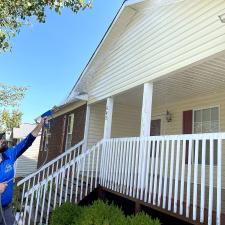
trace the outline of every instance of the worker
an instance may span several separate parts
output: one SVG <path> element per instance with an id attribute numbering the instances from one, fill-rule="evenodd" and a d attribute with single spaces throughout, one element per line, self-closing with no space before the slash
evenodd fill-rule
<path id="1" fill-rule="evenodd" d="M 14 171 L 14 164 L 17 159 L 18 158 L 30 147 L 41 130 L 44 124 L 44 122 L 46 118 L 42 118 L 40 122 L 30 134 L 23 140 L 20 143 L 13 147 L 8 147 L 7 142 L 4 138 L 0 138 L 0 185 L 1 203 L 3 214 L 2 216 L 0 212 L 0 225 L 5 225 L 5 223 L 6 222 L 7 225 L 13 225 L 15 221 L 15 218 L 13 212 L 12 206 L 11 204 L 13 196 L 13 189 L 14 183 L 13 185 Z M 5 220 L 5 221 L 4 223 L 3 216 Z"/>

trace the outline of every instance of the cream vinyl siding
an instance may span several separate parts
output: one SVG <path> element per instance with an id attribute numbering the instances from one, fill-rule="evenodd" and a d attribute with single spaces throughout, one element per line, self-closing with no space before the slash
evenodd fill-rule
<path id="1" fill-rule="evenodd" d="M 90 106 L 90 119 L 88 133 L 88 148 L 90 148 L 99 141 L 102 140 L 103 136 L 104 129 L 105 111 L 105 104 L 103 103 L 99 103 Z"/>
<path id="2" fill-rule="evenodd" d="M 168 110 L 172 115 L 172 122 L 164 122 L 163 128 L 162 129 L 164 130 L 164 134 L 169 135 L 171 135 L 182 134 L 183 118 L 183 111 L 191 110 L 196 109 L 203 108 L 207 108 L 215 106 L 219 107 L 220 132 L 225 132 L 225 92 L 219 92 L 221 93 L 217 93 L 210 95 L 202 97 L 195 98 L 191 98 L 187 100 L 183 101 L 180 101 L 170 105 L 165 105 L 156 109 L 153 109 L 153 115 L 158 114 L 166 110 Z M 222 162 L 222 176 L 223 174 L 222 183 L 224 189 L 225 187 L 225 144 L 224 142 L 222 157 L 223 157 Z M 206 166 L 206 183 L 208 186 L 208 179 L 209 179 L 208 175 L 209 173 L 208 166 Z M 214 167 L 214 186 L 216 183 L 216 168 L 218 167 Z M 201 169 L 201 165 L 199 165 L 198 172 L 198 177 L 200 177 Z M 194 172 L 193 169 L 192 167 L 192 172 Z M 186 170 L 187 172 L 187 167 Z M 200 179 L 199 182 L 200 184 Z"/>
<path id="3" fill-rule="evenodd" d="M 191 110 L 195 109 L 212 107 L 214 106 L 218 106 L 219 108 L 220 131 L 221 132 L 225 132 L 225 92 L 219 92 L 214 94 L 206 95 L 203 97 L 191 98 L 184 101 L 179 101 L 175 103 L 162 106 L 163 107 L 153 108 L 153 115 L 156 114 L 160 114 L 161 112 L 165 112 L 167 109 L 172 115 L 172 122 L 166 123 L 168 122 L 165 122 L 163 127 L 164 133 L 165 135 L 182 134 L 183 118 L 183 111 Z"/>
<path id="4" fill-rule="evenodd" d="M 124 137 L 139 136 L 140 132 L 140 116 L 141 116 L 139 108 L 136 108 L 132 106 L 129 106 L 121 104 L 114 103 L 113 111 L 112 126 L 112 136 L 113 138 L 118 137 Z M 94 104 L 90 106 L 90 121 L 88 135 L 88 147 L 89 149 L 98 142 L 103 139 L 104 128 L 105 114 L 105 104 L 107 103 L 97 103 L 99 104 Z M 90 166 L 92 166 L 92 163 L 90 163 Z"/>
<path id="5" fill-rule="evenodd" d="M 39 135 L 34 142 L 30 148 L 16 161 L 16 177 L 24 177 L 36 171 L 37 169 L 37 163 L 39 151 L 40 146 L 41 136 Z"/>
<path id="6" fill-rule="evenodd" d="M 192 66 L 213 55 L 225 50 L 225 33 L 224 24 L 219 20 L 218 15 L 225 13 L 225 0 L 186 0 L 166 5 L 152 6 L 152 1 L 148 1 L 140 7 L 127 26 L 115 41 L 113 46 L 108 49 L 104 48 L 104 52 L 99 51 L 95 59 L 97 66 L 92 65 L 87 73 L 92 76 L 91 82 L 89 82 L 86 88 L 89 94 L 89 104 L 124 91 L 141 84 L 172 72 Z M 104 55 L 104 60 L 99 56 Z M 101 62 L 98 65 L 97 61 Z"/>
<path id="7" fill-rule="evenodd" d="M 112 126 L 112 138 L 121 137 L 134 137 L 139 136 L 140 132 L 140 122 L 141 116 L 140 111 L 138 107 L 129 106 L 121 104 L 114 103 L 113 113 Z M 98 103 L 100 104 L 91 105 L 90 123 L 89 127 L 88 138 L 88 148 L 89 148 L 95 144 L 103 138 L 105 114 L 105 104 L 103 103 Z"/>
<path id="8" fill-rule="evenodd" d="M 129 106 L 121 104 L 114 104 L 113 118 L 112 125 L 112 138 L 123 137 L 136 137 L 140 135 L 141 112 L 138 107 Z"/>

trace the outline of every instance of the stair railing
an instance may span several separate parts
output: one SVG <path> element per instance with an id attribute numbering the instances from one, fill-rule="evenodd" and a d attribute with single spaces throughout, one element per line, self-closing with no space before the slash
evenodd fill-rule
<path id="1" fill-rule="evenodd" d="M 22 224 L 30 225 L 31 224 L 48 224 L 49 220 L 49 215 L 51 211 L 64 202 L 72 202 L 77 203 L 80 201 L 98 186 L 98 179 L 100 172 L 100 157 L 102 149 L 102 142 L 100 142 L 85 152 L 75 157 L 74 152 L 79 152 L 82 148 L 83 142 L 81 142 L 68 152 L 65 153 L 55 159 L 42 168 L 41 173 L 39 171 L 19 182 L 18 186 L 23 185 L 21 213 Z"/>

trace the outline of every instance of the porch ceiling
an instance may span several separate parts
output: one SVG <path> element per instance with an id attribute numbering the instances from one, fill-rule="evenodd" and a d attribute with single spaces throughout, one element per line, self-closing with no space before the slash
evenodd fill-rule
<path id="1" fill-rule="evenodd" d="M 166 103 L 168 104 L 187 99 L 204 95 L 208 95 L 213 93 L 217 93 L 224 90 L 225 92 L 225 55 L 221 56 L 180 72 L 167 76 L 165 76 L 155 81 L 154 82 L 154 90 L 153 105 L 156 107 Z M 116 96 L 115 101 L 122 104 L 126 104 L 138 106 L 141 106 L 142 102 L 142 98 L 143 86 L 137 87 L 129 91 L 118 96 Z"/>

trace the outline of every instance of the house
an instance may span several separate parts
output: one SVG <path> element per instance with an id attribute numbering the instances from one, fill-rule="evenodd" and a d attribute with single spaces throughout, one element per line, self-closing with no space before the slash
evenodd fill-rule
<path id="1" fill-rule="evenodd" d="M 41 137 L 41 133 L 36 139 L 31 147 L 17 160 L 15 165 L 16 177 L 24 177 L 36 171 L 37 169 L 38 156 L 39 152 Z M 12 139 L 16 145 L 18 143 L 23 139 L 35 128 L 36 124 L 23 123 L 25 124 L 21 124 L 19 128 L 13 128 L 12 131 Z"/>
<path id="2" fill-rule="evenodd" d="M 139 0 L 135 1 L 125 1 L 83 72 L 64 102 L 50 120 L 51 128 L 43 134 L 43 145 L 47 144 L 49 162 L 37 172 L 21 181 L 18 185 L 23 187 L 22 204 L 28 209 L 24 211 L 24 221 L 34 218 L 33 222 L 48 222 L 50 210 L 65 201 L 79 202 L 95 189 L 99 187 L 138 202 L 150 208 L 193 224 L 221 225 L 225 223 L 225 144 L 225 2 L 221 0 Z M 44 161 L 45 145 L 41 150 L 39 165 Z"/>

